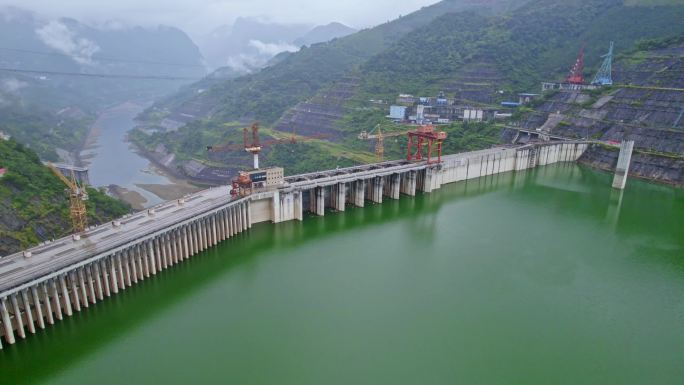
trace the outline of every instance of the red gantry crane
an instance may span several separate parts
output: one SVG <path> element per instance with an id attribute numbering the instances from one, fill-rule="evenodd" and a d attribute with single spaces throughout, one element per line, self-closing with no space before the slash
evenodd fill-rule
<path id="1" fill-rule="evenodd" d="M 427 151 L 425 159 L 428 164 L 437 163 L 441 163 L 442 145 L 447 136 L 447 133 L 443 131 L 436 131 L 434 125 L 425 125 L 418 128 L 417 130 L 408 132 L 408 152 L 407 161 L 422 161 L 424 158 L 423 153 L 423 149 L 427 144 Z M 432 158 L 432 152 L 435 148 L 437 152 L 437 161 L 435 162 Z"/>

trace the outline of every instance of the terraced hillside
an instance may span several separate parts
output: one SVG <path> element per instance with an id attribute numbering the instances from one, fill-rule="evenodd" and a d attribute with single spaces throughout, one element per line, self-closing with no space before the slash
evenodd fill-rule
<path id="1" fill-rule="evenodd" d="M 507 82 L 506 76 L 496 65 L 493 57 L 484 56 L 475 61 L 462 66 L 452 78 L 443 82 L 440 88 L 447 94 L 453 96 L 464 103 L 474 105 L 488 105 L 495 104 L 502 96 L 496 94 Z"/>
<path id="2" fill-rule="evenodd" d="M 628 50 L 640 39 L 684 33 L 684 26 L 676 22 L 684 17 L 684 7 L 628 7 L 618 0 L 607 1 L 563 2 L 552 0 L 545 0 L 524 5 L 504 16 L 488 15 L 468 11 L 445 14 L 427 25 L 409 33 L 386 50 L 368 60 L 354 74 L 358 81 L 355 95 L 345 94 L 346 105 L 333 109 L 306 108 L 307 102 L 287 112 L 278 127 L 294 115 L 299 125 L 318 124 L 318 132 L 333 133 L 332 138 L 353 145 L 350 139 L 362 130 L 368 130 L 383 120 L 388 108 L 387 101 L 391 101 L 400 93 L 410 93 L 418 95 L 435 95 L 440 91 L 466 105 L 484 105 L 497 106 L 500 101 L 517 99 L 516 92 L 537 91 L 540 80 L 561 79 L 566 74 L 568 63 L 572 63 L 578 48 L 583 42 L 600 42 L 608 36 L 623 50 Z M 604 45 L 594 44 L 587 47 L 587 63 L 592 71 L 600 64 L 600 51 L 606 49 L 607 41 Z M 329 90 L 324 90 L 311 100 L 328 100 Z M 643 24 L 630 27 L 625 26 L 638 15 Z M 326 114 L 326 119 L 320 119 L 321 112 Z M 371 103 L 380 100 L 386 103 Z M 338 117 L 343 110 L 344 116 Z"/>
<path id="3" fill-rule="evenodd" d="M 573 138 L 590 138 L 608 141 L 634 140 L 636 152 L 633 157 L 630 173 L 635 176 L 680 185 L 684 183 L 684 43 L 676 43 L 668 47 L 646 51 L 641 50 L 620 59 L 614 68 L 614 87 L 590 92 L 560 92 L 550 97 L 541 105 L 528 114 L 523 122 L 524 128 L 533 129 L 541 127 L 550 134 Z M 612 169 L 617 161 L 618 152 L 607 148 L 595 147 L 582 158 L 583 162 L 599 168 Z"/>
<path id="4" fill-rule="evenodd" d="M 351 76 L 345 76 L 334 83 L 331 87 L 317 94 L 309 100 L 299 103 L 294 107 L 286 111 L 285 113 L 277 123 L 275 129 L 280 131 L 289 132 L 297 132 L 304 135 L 316 135 L 323 132 L 332 136 L 338 136 L 341 134 L 333 129 L 336 123 L 343 118 L 345 114 L 349 112 L 347 108 L 347 103 L 356 93 L 359 86 L 360 78 Z"/>

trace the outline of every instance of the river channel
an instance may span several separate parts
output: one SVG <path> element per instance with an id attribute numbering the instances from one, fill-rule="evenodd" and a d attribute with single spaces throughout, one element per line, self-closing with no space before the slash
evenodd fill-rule
<path id="1" fill-rule="evenodd" d="M 131 204 L 136 209 L 153 206 L 167 200 L 179 197 L 197 189 L 182 182 L 177 181 L 163 173 L 148 160 L 136 152 L 133 147 L 127 140 L 127 133 L 136 126 L 135 118 L 144 108 L 132 103 L 126 103 L 107 110 L 100 114 L 92 129 L 91 135 L 92 141 L 80 155 L 89 169 L 90 182 L 97 187 L 106 187 L 114 185 L 118 196 Z"/>
<path id="2" fill-rule="evenodd" d="M 611 175 L 569 163 L 448 185 L 433 193 L 306 219 L 302 222 L 256 225 L 253 229 L 166 271 L 52 327 L 0 352 L 0 378 L 6 384 L 382 384 L 620 384 L 676 384 L 684 379 L 684 191 L 630 179 L 624 194 L 610 189 Z"/>

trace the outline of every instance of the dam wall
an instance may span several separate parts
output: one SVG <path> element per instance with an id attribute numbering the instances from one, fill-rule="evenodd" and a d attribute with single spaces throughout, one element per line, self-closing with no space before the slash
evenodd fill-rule
<path id="1" fill-rule="evenodd" d="M 394 161 L 312 173 L 287 177 L 282 187 L 235 199 L 231 197 L 227 186 L 213 188 L 130 215 L 106 224 L 89 228 L 82 234 L 47 242 L 23 252 L 0 258 L 0 343 L 12 344 L 96 304 L 202 252 L 249 229 L 253 224 L 265 222 L 277 223 L 305 219 L 305 211 L 321 217 L 331 210 L 344 211 L 347 206 L 363 207 L 370 203 L 382 203 L 384 199 L 399 199 L 401 195 L 414 196 L 419 193 L 429 193 L 445 184 L 506 172 L 519 171 L 553 163 L 577 161 L 590 145 L 587 141 L 537 144 L 510 148 L 499 148 L 444 156 L 442 163 L 434 164 Z"/>

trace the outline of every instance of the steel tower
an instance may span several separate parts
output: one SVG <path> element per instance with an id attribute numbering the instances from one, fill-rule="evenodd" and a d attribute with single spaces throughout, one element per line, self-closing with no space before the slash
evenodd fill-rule
<path id="1" fill-rule="evenodd" d="M 605 58 L 600 68 L 593 79 L 592 84 L 599 85 L 613 85 L 612 76 L 612 68 L 613 48 L 614 44 L 611 40 L 608 53 L 600 57 Z"/>

